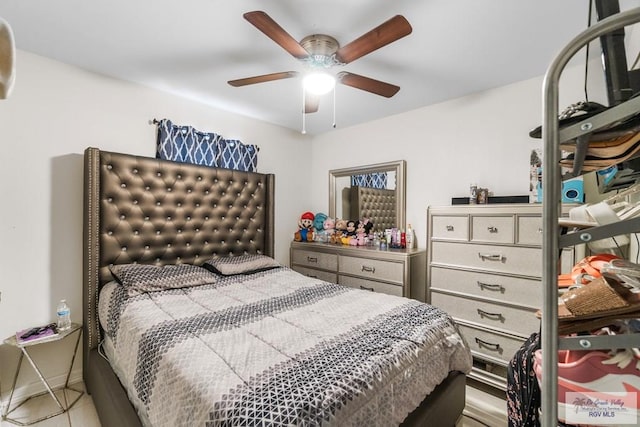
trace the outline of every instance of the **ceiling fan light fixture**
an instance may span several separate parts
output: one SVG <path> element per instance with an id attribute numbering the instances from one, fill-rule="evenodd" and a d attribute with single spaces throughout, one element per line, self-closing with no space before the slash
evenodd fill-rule
<path id="1" fill-rule="evenodd" d="M 331 91 L 335 86 L 336 80 L 334 76 L 328 73 L 324 72 L 313 72 L 306 75 L 303 79 L 303 86 L 304 90 L 315 95 L 323 95 Z"/>

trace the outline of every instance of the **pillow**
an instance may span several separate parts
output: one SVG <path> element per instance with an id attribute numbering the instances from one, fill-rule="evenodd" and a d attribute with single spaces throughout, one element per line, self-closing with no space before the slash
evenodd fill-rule
<path id="1" fill-rule="evenodd" d="M 118 283 L 126 288 L 130 296 L 137 295 L 141 293 L 197 286 L 216 282 L 216 276 L 198 266 L 187 264 L 170 265 L 162 266 L 138 264 L 122 264 L 120 265 L 113 265 L 109 267 L 113 276 Z"/>
<path id="2" fill-rule="evenodd" d="M 245 255 L 222 257 L 215 257 L 205 262 L 202 266 L 210 271 L 224 276 L 228 276 L 242 274 L 249 274 L 267 270 L 282 266 L 272 258 L 264 255 L 254 254 L 247 254 Z"/>

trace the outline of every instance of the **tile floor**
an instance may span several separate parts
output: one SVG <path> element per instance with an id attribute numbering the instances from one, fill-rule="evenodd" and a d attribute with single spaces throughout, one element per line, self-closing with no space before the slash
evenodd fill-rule
<path id="1" fill-rule="evenodd" d="M 500 399 L 473 388 L 467 387 L 468 405 L 465 414 L 456 427 L 499 427 L 506 426 L 506 403 Z M 32 425 L 36 427 L 101 427 L 91 396 L 84 394 L 68 412 Z M 57 407 L 53 400 L 47 395 L 29 401 L 11 414 L 12 418 L 22 421 L 35 419 L 49 413 L 54 412 Z M 59 399 L 73 399 L 72 393 L 58 391 L 57 395 Z M 14 427 L 15 425 L 6 421 L 0 421 L 0 427 Z M 83 383 L 73 385 L 79 389 L 84 389 Z M 504 424 L 497 420 L 497 416 L 504 418 Z"/>
<path id="2" fill-rule="evenodd" d="M 55 417 L 33 424 L 36 427 L 101 427 L 93 402 L 90 396 L 85 393 L 80 398 L 67 413 L 61 414 Z M 39 418 L 57 411 L 57 405 L 48 394 L 32 399 L 31 399 L 11 413 L 9 417 L 21 422 L 25 422 Z M 63 404 L 69 400 L 75 399 L 77 395 L 75 392 L 64 391 L 57 391 L 56 395 Z M 5 421 L 0 421 L 0 427 L 15 427 L 15 424 Z M 84 383 L 73 384 L 72 387 L 80 390 L 84 390 Z"/>

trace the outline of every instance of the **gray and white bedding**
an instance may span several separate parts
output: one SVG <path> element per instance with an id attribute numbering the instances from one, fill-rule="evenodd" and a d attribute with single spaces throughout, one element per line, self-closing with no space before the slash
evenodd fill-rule
<path id="1" fill-rule="evenodd" d="M 125 387 L 145 426 L 247 426 L 251 425 L 352 426 L 397 426 L 452 371 L 469 372 L 472 363 L 469 351 L 448 315 L 435 307 L 413 300 L 340 286 L 304 276 L 285 267 L 254 273 L 226 276 L 212 274 L 211 282 L 204 285 L 134 294 L 115 281 L 103 286 L 99 301 L 99 317 L 106 336 L 105 350 L 114 370 Z"/>

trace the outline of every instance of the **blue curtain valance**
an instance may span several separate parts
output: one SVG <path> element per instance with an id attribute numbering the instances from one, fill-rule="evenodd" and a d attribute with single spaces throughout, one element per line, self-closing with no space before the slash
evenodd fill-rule
<path id="1" fill-rule="evenodd" d="M 351 176 L 351 186 L 358 186 L 370 188 L 383 189 L 387 188 L 387 172 L 377 172 L 368 174 L 354 175 Z"/>
<path id="2" fill-rule="evenodd" d="M 238 140 L 228 140 L 215 133 L 202 132 L 190 126 L 175 125 L 168 118 L 158 121 L 158 128 L 156 150 L 156 158 L 180 162 L 253 172 L 257 171 L 257 155 L 259 148 L 255 145 L 244 144 Z"/>

